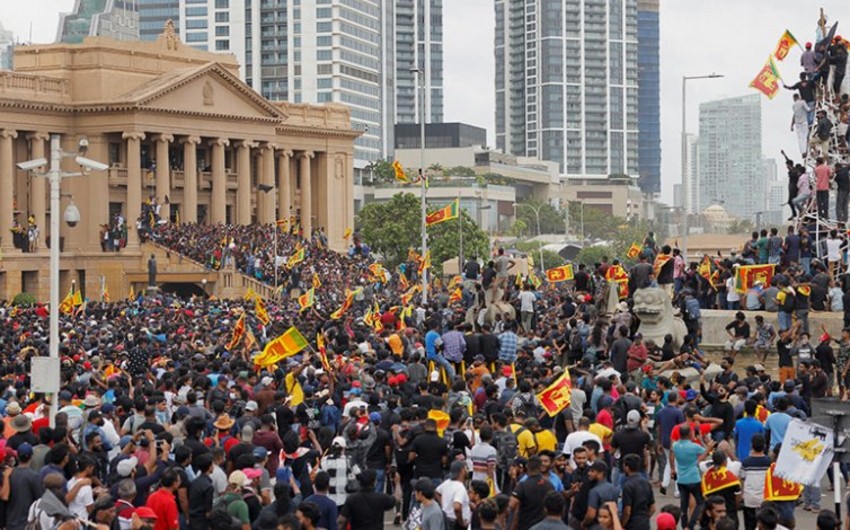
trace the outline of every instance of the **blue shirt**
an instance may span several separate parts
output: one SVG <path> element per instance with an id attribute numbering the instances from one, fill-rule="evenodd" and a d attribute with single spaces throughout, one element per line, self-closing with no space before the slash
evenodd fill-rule
<path id="1" fill-rule="evenodd" d="M 329 530 L 337 530 L 338 526 L 337 527 L 338 508 L 335 502 L 326 495 L 322 494 L 315 494 L 304 499 L 304 502 L 311 502 L 316 504 L 319 508 L 320 514 L 320 518 L 317 526 Z"/>
<path id="2" fill-rule="evenodd" d="M 739 461 L 742 461 L 748 457 L 751 447 L 751 443 L 752 437 L 756 434 L 760 434 L 764 433 L 764 427 L 759 420 L 753 417 L 744 417 L 736 422 L 734 431 L 736 446 L 736 455 Z"/>
<path id="3" fill-rule="evenodd" d="M 555 492 L 559 492 L 560 493 L 564 491 L 563 483 L 560 477 L 553 471 L 549 471 L 548 478 L 553 487 Z M 528 474 L 524 474 L 518 481 L 520 483 L 524 482 L 528 478 Z"/>
<path id="4" fill-rule="evenodd" d="M 774 412 L 767 419 L 764 426 L 766 430 L 770 432 L 770 448 L 773 449 L 779 444 L 783 442 L 788 425 L 793 420 L 791 416 L 783 412 Z"/>
<path id="5" fill-rule="evenodd" d="M 504 363 L 515 363 L 517 356 L 518 336 L 511 331 L 504 331 L 499 337 L 500 346 L 499 355 L 499 360 Z"/>
<path id="6" fill-rule="evenodd" d="M 707 451 L 705 448 L 689 440 L 681 440 L 673 444 L 672 449 L 675 456 L 676 470 L 677 475 L 676 482 L 679 484 L 698 484 L 701 480 L 698 464 L 698 457 Z"/>
<path id="7" fill-rule="evenodd" d="M 431 330 L 426 333 L 425 340 L 426 359 L 434 359 L 437 354 L 436 348 L 437 342 L 441 337 L 439 333 L 435 330 Z"/>
<path id="8" fill-rule="evenodd" d="M 675 426 L 685 422 L 685 418 L 682 410 L 676 407 L 668 405 L 656 413 L 656 422 L 659 427 L 660 438 L 662 445 L 665 449 L 669 449 L 671 441 L 671 432 Z"/>

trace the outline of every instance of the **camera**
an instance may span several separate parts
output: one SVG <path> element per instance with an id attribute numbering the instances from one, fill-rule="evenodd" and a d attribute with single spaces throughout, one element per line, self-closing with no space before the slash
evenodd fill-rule
<path id="1" fill-rule="evenodd" d="M 81 216 L 78 208 L 72 201 L 65 210 L 64 215 L 64 219 L 66 223 L 69 227 L 74 227 L 81 221 Z"/>

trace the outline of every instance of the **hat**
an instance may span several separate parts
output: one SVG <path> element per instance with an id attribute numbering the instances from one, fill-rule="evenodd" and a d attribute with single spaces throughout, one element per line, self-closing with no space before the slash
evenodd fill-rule
<path id="1" fill-rule="evenodd" d="M 258 460 L 262 460 L 266 458 L 270 453 L 266 448 L 262 447 L 255 447 L 253 451 L 253 456 Z"/>
<path id="2" fill-rule="evenodd" d="M 380 413 L 378 412 L 371 412 L 369 415 L 370 420 L 374 423 L 380 423 L 382 419 Z"/>
<path id="3" fill-rule="evenodd" d="M 119 446 L 122 450 L 123 449 L 128 445 L 135 442 L 131 435 L 125 435 L 120 438 L 119 442 Z"/>
<path id="4" fill-rule="evenodd" d="M 254 480 L 260 478 L 262 475 L 262 470 L 254 468 L 243 468 L 242 471 L 248 480 Z"/>
<path id="5" fill-rule="evenodd" d="M 246 403 L 245 408 L 246 411 L 251 411 L 256 412 L 258 409 L 258 405 L 256 401 L 251 400 Z"/>
<path id="6" fill-rule="evenodd" d="M 152 519 L 156 520 L 158 517 L 154 510 L 146 506 L 135 508 L 135 513 L 142 519 Z"/>
<path id="7" fill-rule="evenodd" d="M 504 365 L 503 367 L 502 365 L 502 375 L 506 377 L 510 377 L 513 373 L 513 371 L 512 367 L 508 365 Z"/>
<path id="8" fill-rule="evenodd" d="M 636 410 L 630 410 L 627 415 L 627 424 L 631 427 L 635 427 L 639 425 L 641 419 L 640 412 Z"/>
<path id="9" fill-rule="evenodd" d="M 265 377 L 264 377 L 260 380 L 260 384 L 265 387 L 271 386 L 274 381 L 273 377 L 267 376 Z"/>
<path id="10" fill-rule="evenodd" d="M 337 446 L 341 448 L 346 448 L 346 441 L 343 437 L 339 436 L 333 438 L 332 442 L 332 446 Z"/>
<path id="11" fill-rule="evenodd" d="M 765 371 L 763 364 L 759 363 L 757 363 L 753 365 L 754 370 L 757 372 L 761 372 Z"/>
<path id="12" fill-rule="evenodd" d="M 32 423 L 29 417 L 23 414 L 19 414 L 11 420 L 10 425 L 15 432 L 22 433 L 32 430 Z"/>
<path id="13" fill-rule="evenodd" d="M 617 311 L 620 312 L 628 312 L 628 306 L 627 302 L 623 301 L 622 301 L 618 303 L 617 307 Z"/>
<path id="14" fill-rule="evenodd" d="M 485 357 L 483 355 L 479 354 L 477 355 L 475 355 L 473 359 L 474 362 L 483 362 L 485 361 Z"/>
<path id="15" fill-rule="evenodd" d="M 105 403 L 101 408 L 101 412 L 104 414 L 108 414 L 114 412 L 115 408 L 115 405 L 111 403 Z"/>
<path id="16" fill-rule="evenodd" d="M 248 479 L 246 475 L 243 471 L 239 470 L 235 470 L 229 475 L 228 479 L 228 483 L 236 486 L 243 487 L 248 483 Z"/>
<path id="17" fill-rule="evenodd" d="M 85 398 L 84 402 L 84 406 L 89 408 L 94 407 L 98 407 L 101 403 L 100 399 L 96 395 L 92 394 L 88 394 Z"/>
<path id="18" fill-rule="evenodd" d="M 16 415 L 21 414 L 22 410 L 20 404 L 16 401 L 11 401 L 6 406 L 6 411 L 7 415 Z"/>
<path id="19" fill-rule="evenodd" d="M 430 381 L 433 382 L 438 382 L 440 377 L 440 374 L 438 370 L 433 370 L 430 374 Z"/>
<path id="20" fill-rule="evenodd" d="M 223 430 L 227 430 L 233 427 L 235 421 L 226 413 L 222 413 L 218 418 L 213 424 L 216 429 Z"/>
<path id="21" fill-rule="evenodd" d="M 93 421 L 98 419 L 102 416 L 99 410 L 94 410 L 90 412 L 88 417 L 88 421 Z"/>
<path id="22" fill-rule="evenodd" d="M 32 445 L 26 442 L 23 442 L 18 446 L 17 451 L 18 456 L 31 456 L 33 453 L 33 449 Z"/>
<path id="23" fill-rule="evenodd" d="M 116 467 L 116 470 L 119 476 L 125 478 L 130 476 L 138 464 L 138 459 L 135 457 L 130 457 L 119 462 Z"/>
<path id="24" fill-rule="evenodd" d="M 60 401 L 69 401 L 71 400 L 73 396 L 72 395 L 69 391 L 65 390 L 64 390 L 60 392 L 59 391 L 58 398 Z"/>
<path id="25" fill-rule="evenodd" d="M 659 513 L 656 519 L 656 524 L 657 530 L 676 530 L 676 521 L 674 516 L 669 513 L 663 512 Z"/>
<path id="26" fill-rule="evenodd" d="M 820 342 L 826 342 L 830 340 L 830 335 L 827 333 L 823 333 L 820 338 Z"/>
<path id="27" fill-rule="evenodd" d="M 805 48 L 808 49 L 812 48 L 812 44 L 811 42 L 807 42 L 806 44 L 805 42 Z"/>
<path id="28" fill-rule="evenodd" d="M 697 393 L 694 389 L 689 389 L 686 391 L 685 398 L 687 401 L 691 401 L 697 398 L 698 394 Z"/>

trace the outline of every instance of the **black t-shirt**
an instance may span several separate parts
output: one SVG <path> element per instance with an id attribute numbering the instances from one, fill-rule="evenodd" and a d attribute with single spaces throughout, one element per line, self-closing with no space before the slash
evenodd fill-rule
<path id="1" fill-rule="evenodd" d="M 622 374 L 627 372 L 627 363 L 628 351 L 631 345 L 631 341 L 627 338 L 621 337 L 614 342 L 611 347 L 610 356 L 613 368 Z"/>
<path id="2" fill-rule="evenodd" d="M 445 440 L 439 436 L 436 432 L 424 432 L 413 440 L 410 450 L 416 453 L 416 457 L 414 463 L 414 478 L 427 477 L 442 480 L 443 476 L 442 458 L 448 456 L 448 446 Z"/>
<path id="3" fill-rule="evenodd" d="M 395 508 L 395 500 L 392 496 L 382 493 L 378 493 L 371 491 L 362 491 L 351 495 L 347 498 L 341 510 L 340 514 L 346 518 L 350 524 L 352 528 L 360 530 L 384 530 L 384 512 Z"/>
<path id="4" fill-rule="evenodd" d="M 620 457 L 618 465 L 621 470 L 623 469 L 623 456 L 630 454 L 635 454 L 639 456 L 641 460 L 641 468 L 645 468 L 644 455 L 644 451 L 650 442 L 650 436 L 645 432 L 636 428 L 625 428 L 615 433 L 610 444 L 615 449 L 620 449 Z"/>
<path id="5" fill-rule="evenodd" d="M 480 265 L 475 261 L 468 261 L 464 267 L 464 273 L 466 278 L 472 280 L 476 279 L 480 272 Z"/>
<path id="6" fill-rule="evenodd" d="M 811 305 L 811 309 L 818 311 L 826 311 L 827 290 L 813 282 L 811 285 L 811 291 L 809 299 Z"/>
<path id="7" fill-rule="evenodd" d="M 467 360 L 467 365 L 471 364 L 469 361 L 473 359 L 477 355 L 481 353 L 480 344 L 480 335 L 476 333 L 470 334 L 464 334 L 464 340 L 466 344 L 466 350 L 464 354 L 464 359 Z"/>
<path id="8" fill-rule="evenodd" d="M 777 342 L 778 364 L 781 367 L 793 367 L 793 360 L 791 354 L 791 343 L 787 343 L 781 340 Z"/>
<path id="9" fill-rule="evenodd" d="M 494 362 L 498 357 L 500 346 L 498 337 L 491 333 L 484 333 L 479 336 L 480 352 L 485 358 L 486 362 Z"/>
<path id="10" fill-rule="evenodd" d="M 655 502 L 654 495 L 650 482 L 639 475 L 633 475 L 625 479 L 622 489 L 622 499 L 623 507 L 631 506 L 631 512 L 627 527 L 630 530 L 650 530 L 650 516 L 649 509 Z"/>
<path id="11" fill-rule="evenodd" d="M 367 450 L 366 461 L 367 467 L 371 469 L 384 469 L 387 464 L 386 449 L 387 446 L 392 447 L 392 438 L 387 430 L 378 427 L 376 430 L 377 435 L 375 440 L 371 447 Z"/>
<path id="12" fill-rule="evenodd" d="M 820 362 L 822 368 L 825 373 L 834 373 L 834 365 L 835 361 L 834 352 L 828 341 L 817 345 L 815 352 L 816 359 Z"/>
<path id="13" fill-rule="evenodd" d="M 578 271 L 574 276 L 575 287 L 575 291 L 588 291 L 589 282 L 590 276 L 584 271 Z"/>
<path id="14" fill-rule="evenodd" d="M 805 102 L 815 102 L 815 89 L 814 84 L 808 81 L 801 81 L 790 87 L 790 88 L 794 90 L 798 90 L 801 97 Z"/>
<path id="15" fill-rule="evenodd" d="M 750 328 L 749 323 L 745 322 L 741 326 L 736 325 L 737 321 L 734 321 L 726 326 L 726 331 L 732 331 L 732 332 L 736 338 L 749 338 L 750 334 Z"/>
<path id="16" fill-rule="evenodd" d="M 193 530 L 205 530 L 209 528 L 207 515 L 212 509 L 214 493 L 214 488 L 210 475 L 204 474 L 195 479 L 191 484 L 189 491 L 189 528 Z"/>
<path id="17" fill-rule="evenodd" d="M 531 476 L 516 486 L 513 492 L 513 497 L 517 498 L 520 502 L 520 506 L 518 512 L 518 530 L 526 530 L 545 518 L 544 501 L 547 494 L 554 489 L 550 481 L 541 475 Z"/>
<path id="18" fill-rule="evenodd" d="M 492 283 L 496 275 L 495 269 L 487 267 L 489 268 L 485 269 L 482 275 L 482 286 L 485 288 L 489 287 Z"/>
<path id="19" fill-rule="evenodd" d="M 842 165 L 836 172 L 835 180 L 838 190 L 846 190 L 850 189 L 850 166 Z"/>

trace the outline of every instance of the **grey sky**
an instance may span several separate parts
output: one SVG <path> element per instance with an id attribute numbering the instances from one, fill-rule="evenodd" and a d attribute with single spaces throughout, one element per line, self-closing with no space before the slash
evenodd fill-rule
<path id="1" fill-rule="evenodd" d="M 823 0 L 817 3 L 797 0 L 661 0 L 662 200 L 672 202 L 672 186 L 680 180 L 681 82 L 682 75 L 699 75 L 714 72 L 725 74 L 725 79 L 688 82 L 688 120 L 690 132 L 698 133 L 698 106 L 700 102 L 755 93 L 748 85 L 767 59 L 785 28 L 789 29 L 802 43 L 813 39 L 819 6 L 823 6 L 831 20 L 845 20 L 845 26 L 839 26 L 839 34 L 850 35 L 850 7 L 845 0 Z M 494 16 L 492 0 L 444 0 L 445 68 L 445 120 L 460 121 L 487 127 L 490 146 L 495 144 L 494 126 L 493 51 Z M 49 42 L 54 39 L 59 12 L 71 9 L 74 0 L 0 0 L 5 7 L 14 3 L 15 9 L 2 9 L 0 21 L 24 40 L 28 37 L 31 22 L 33 42 Z M 764 156 L 780 159 L 780 148 L 794 157 L 796 145 L 790 126 L 791 92 L 783 90 L 774 100 L 762 99 Z M 800 49 L 795 49 L 779 67 L 784 79 L 790 84 L 797 78 Z"/>

